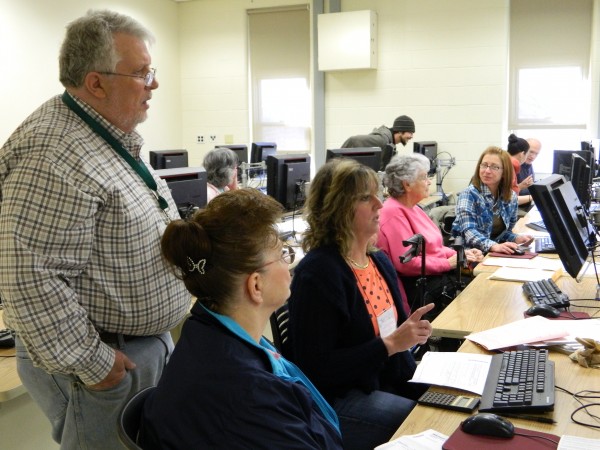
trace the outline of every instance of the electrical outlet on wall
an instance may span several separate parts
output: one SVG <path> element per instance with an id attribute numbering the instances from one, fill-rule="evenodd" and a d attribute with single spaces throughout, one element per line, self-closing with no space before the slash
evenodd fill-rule
<path id="1" fill-rule="evenodd" d="M 210 138 L 210 142 L 213 143 L 216 141 L 216 135 L 210 135 L 209 138 Z"/>
<path id="2" fill-rule="evenodd" d="M 204 144 L 205 142 L 204 136 L 199 135 L 198 137 L 197 135 L 197 143 L 200 144 Z"/>

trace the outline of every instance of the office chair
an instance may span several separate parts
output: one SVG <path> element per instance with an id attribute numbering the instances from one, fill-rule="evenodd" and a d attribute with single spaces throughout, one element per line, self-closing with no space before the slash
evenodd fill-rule
<path id="1" fill-rule="evenodd" d="M 287 344 L 289 337 L 288 331 L 289 319 L 289 308 L 287 303 L 286 303 L 273 312 L 270 318 L 270 322 L 274 345 L 281 354 L 285 356 Z"/>
<path id="2" fill-rule="evenodd" d="M 126 448 L 132 450 L 141 450 L 141 447 L 137 445 L 137 441 L 141 418 L 143 405 L 148 396 L 155 388 L 155 386 L 149 386 L 138 392 L 126 402 L 121 411 L 118 418 L 118 434 L 119 438 Z"/>

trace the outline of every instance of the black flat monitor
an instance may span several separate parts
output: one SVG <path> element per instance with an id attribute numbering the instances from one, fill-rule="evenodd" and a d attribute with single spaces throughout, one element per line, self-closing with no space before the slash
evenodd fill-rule
<path id="1" fill-rule="evenodd" d="M 430 161 L 430 169 L 428 173 L 429 177 L 436 174 L 437 147 L 437 141 L 423 141 L 419 142 L 413 142 L 413 152 L 420 153 L 427 157 Z"/>
<path id="2" fill-rule="evenodd" d="M 592 169 L 585 159 L 577 154 L 572 154 L 572 159 L 570 179 L 574 189 L 582 205 L 588 210 L 590 206 L 590 190 L 592 182 Z"/>
<path id="3" fill-rule="evenodd" d="M 207 175 L 204 167 L 185 167 L 183 168 L 178 168 L 157 170 L 156 173 L 161 179 L 165 180 L 170 190 L 174 201 L 177 206 L 179 211 L 183 219 L 182 211 L 186 211 L 193 207 L 202 208 L 206 206 L 207 202 Z"/>
<path id="4" fill-rule="evenodd" d="M 279 154 L 267 157 L 267 195 L 270 195 L 283 205 L 286 210 L 291 211 L 296 209 L 303 205 L 305 201 L 305 195 L 304 184 L 310 181 L 310 156 L 307 154 Z"/>
<path id="5" fill-rule="evenodd" d="M 239 164 L 244 163 L 248 163 L 248 146 L 243 144 L 237 145 L 234 144 L 230 145 L 217 145 L 218 148 L 228 148 L 232 150 L 237 155 Z"/>
<path id="6" fill-rule="evenodd" d="M 572 184 L 561 175 L 554 174 L 534 183 L 529 189 L 566 271 L 573 277 L 577 277 L 588 257 L 589 253 L 588 247 L 592 245 L 594 236 L 582 206 Z"/>
<path id="7" fill-rule="evenodd" d="M 594 152 L 586 150 L 554 150 L 553 157 L 553 168 L 552 173 L 564 176 L 566 181 L 570 181 L 572 162 L 572 154 L 579 154 L 587 163 L 594 172 L 595 170 Z"/>
<path id="8" fill-rule="evenodd" d="M 353 159 L 371 168 L 376 172 L 380 170 L 382 158 L 382 150 L 378 147 L 359 147 L 355 148 L 328 149 L 326 153 L 326 161 L 335 158 L 340 158 L 344 157 Z"/>
<path id="9" fill-rule="evenodd" d="M 187 150 L 181 149 L 176 150 L 155 150 L 149 152 L 150 164 L 155 170 L 175 168 L 184 167 L 188 167 L 188 154 Z"/>
<path id="10" fill-rule="evenodd" d="M 251 146 L 251 156 L 250 163 L 259 163 L 263 161 L 266 161 L 268 156 L 275 155 L 277 150 L 277 144 L 274 142 L 253 142 Z"/>

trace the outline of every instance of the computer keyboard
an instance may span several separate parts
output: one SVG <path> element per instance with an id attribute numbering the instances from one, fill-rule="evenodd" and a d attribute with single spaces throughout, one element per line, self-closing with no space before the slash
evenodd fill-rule
<path id="1" fill-rule="evenodd" d="M 535 253 L 556 253 L 555 247 L 550 237 L 536 237 L 534 241 Z"/>
<path id="2" fill-rule="evenodd" d="M 555 399 L 554 384 L 555 375 L 553 362 L 548 360 L 548 349 L 530 349 L 506 352 L 501 354 L 493 355 L 479 409 L 480 412 L 533 412 L 553 411 Z"/>
<path id="3" fill-rule="evenodd" d="M 533 281 L 529 281 L 524 283 L 522 288 L 524 293 L 533 304 L 543 304 L 552 306 L 556 308 L 566 308 L 570 306 L 569 297 L 560 290 L 560 289 L 552 279 L 545 279 L 547 280 Z"/>
<path id="4" fill-rule="evenodd" d="M 547 232 L 547 230 L 543 221 L 539 221 L 535 222 L 532 222 L 524 224 L 528 227 L 537 231 Z"/>

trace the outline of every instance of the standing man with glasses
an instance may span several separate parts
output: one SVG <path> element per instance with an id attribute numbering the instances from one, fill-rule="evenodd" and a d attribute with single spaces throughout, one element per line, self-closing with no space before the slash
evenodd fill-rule
<path id="1" fill-rule="evenodd" d="M 132 18 L 109 11 L 91 11 L 68 25 L 59 56 L 60 80 L 66 91 L 43 104 L 20 125 L 0 150 L 0 292 L 5 304 L 4 321 L 16 331 L 17 369 L 24 386 L 51 422 L 53 437 L 65 449 L 111 449 L 120 447 L 116 429 L 117 415 L 125 401 L 138 390 L 157 383 L 174 345 L 168 331 L 182 320 L 191 303 L 183 283 L 174 276 L 160 256 L 160 238 L 167 224 L 179 215 L 167 187 L 139 157 L 143 139 L 134 129 L 146 119 L 153 91 L 158 87 L 147 46 L 153 35 Z"/>
<path id="2" fill-rule="evenodd" d="M 527 235 L 517 235 L 512 231 L 517 219 L 517 194 L 512 190 L 513 168 L 509 154 L 505 151 L 498 147 L 490 146 L 481 155 L 479 159 L 469 186 L 461 192 L 458 198 L 456 208 L 456 216 L 453 226 L 453 235 L 462 236 L 467 247 L 476 248 L 485 253 L 490 252 L 513 254 L 518 246 L 532 241 L 534 237 Z"/>

